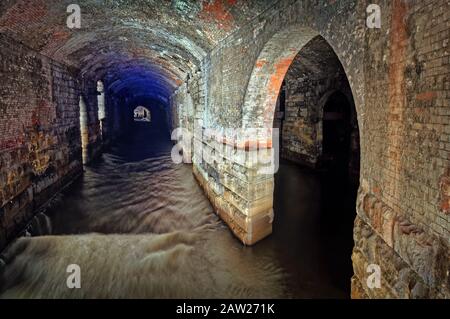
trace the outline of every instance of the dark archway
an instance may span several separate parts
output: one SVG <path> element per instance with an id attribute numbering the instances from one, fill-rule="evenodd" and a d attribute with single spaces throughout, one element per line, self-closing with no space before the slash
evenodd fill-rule
<path id="1" fill-rule="evenodd" d="M 325 102 L 323 109 L 322 130 L 322 151 L 319 166 L 330 173 L 338 174 L 352 184 L 356 191 L 359 181 L 360 159 L 360 146 L 359 131 L 355 108 L 352 97 L 345 94 L 341 91 L 337 90 L 328 95 L 324 96 Z"/>
<path id="2" fill-rule="evenodd" d="M 290 247 L 282 255 L 284 265 L 292 275 L 292 288 L 299 297 L 329 297 L 346 298 L 350 297 L 350 286 L 353 273 L 351 258 L 353 244 L 353 223 L 356 213 L 356 196 L 359 179 L 359 135 L 356 112 L 351 89 L 345 72 L 333 49 L 323 37 L 317 36 L 302 47 L 289 66 L 282 82 L 274 111 L 273 128 L 280 128 L 280 168 L 275 177 L 274 204 L 275 216 L 273 227 L 273 239 L 279 248 Z"/>

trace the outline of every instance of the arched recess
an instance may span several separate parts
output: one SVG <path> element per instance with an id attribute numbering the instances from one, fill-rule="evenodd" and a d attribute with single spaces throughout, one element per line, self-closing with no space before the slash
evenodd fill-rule
<path id="1" fill-rule="evenodd" d="M 150 110 L 143 106 L 138 106 L 133 110 L 134 116 L 134 121 L 143 122 L 150 122 L 151 120 L 151 114 Z"/>
<path id="2" fill-rule="evenodd" d="M 81 147 L 82 155 L 82 164 L 86 164 L 88 160 L 88 146 L 89 142 L 88 129 L 88 116 L 86 104 L 84 100 L 83 96 L 80 95 L 79 104 L 79 110 L 80 132 Z"/>
<path id="3" fill-rule="evenodd" d="M 323 38 L 332 49 L 340 60 L 339 52 L 336 51 L 331 43 L 317 31 L 313 29 L 297 25 L 292 25 L 276 33 L 267 41 L 256 60 L 248 83 L 243 103 L 242 118 L 242 128 L 271 128 L 273 123 L 275 108 L 282 84 L 289 68 L 296 57 L 303 47 L 315 38 L 319 37 Z M 350 94 L 355 91 L 352 88 L 352 83 L 349 83 L 350 87 Z M 343 65 L 344 73 L 348 74 Z M 358 105 L 354 107 L 358 110 Z"/>

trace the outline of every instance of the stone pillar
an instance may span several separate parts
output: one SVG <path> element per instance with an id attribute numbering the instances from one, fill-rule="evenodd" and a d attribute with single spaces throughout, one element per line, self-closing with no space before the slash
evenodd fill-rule
<path id="1" fill-rule="evenodd" d="M 88 146 L 89 142 L 88 129 L 88 117 L 86 105 L 84 100 L 82 96 L 80 96 L 79 106 L 80 108 L 80 132 L 81 136 L 82 156 L 82 163 L 85 164 L 88 162 Z"/>
<path id="2" fill-rule="evenodd" d="M 261 173 L 268 166 L 251 160 L 257 156 L 261 159 L 268 159 L 274 152 L 271 146 L 252 151 L 246 144 L 231 145 L 227 142 L 213 137 L 209 137 L 196 131 L 194 138 L 193 172 L 200 185 L 201 185 L 214 208 L 216 213 L 225 221 L 236 236 L 246 245 L 252 245 L 272 233 L 272 223 L 274 214 L 273 205 L 274 178 L 273 173 Z"/>

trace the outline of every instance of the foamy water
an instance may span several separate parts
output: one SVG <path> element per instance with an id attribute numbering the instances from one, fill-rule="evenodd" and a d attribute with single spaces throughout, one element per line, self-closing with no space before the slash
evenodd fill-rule
<path id="1" fill-rule="evenodd" d="M 40 225 L 47 223 L 45 229 L 52 229 L 52 235 L 29 237 L 23 237 L 15 241 L 4 253 L 5 266 L 1 272 L 0 291 L 2 298 L 224 298 L 276 298 L 288 296 L 285 286 L 286 279 L 282 268 L 277 261 L 274 250 L 256 251 L 241 245 L 214 213 L 211 206 L 194 179 L 189 165 L 175 165 L 169 156 L 170 144 L 157 145 L 147 144 L 151 131 L 139 129 L 131 141 L 124 141 L 103 156 L 102 160 L 87 168 L 84 176 L 65 191 L 60 201 L 45 214 L 50 215 L 51 225 L 42 216 L 33 229 L 42 229 L 37 234 L 45 233 Z M 69 274 L 65 271 L 70 264 L 78 264 L 81 269 L 81 289 L 69 289 L 65 283 Z"/>

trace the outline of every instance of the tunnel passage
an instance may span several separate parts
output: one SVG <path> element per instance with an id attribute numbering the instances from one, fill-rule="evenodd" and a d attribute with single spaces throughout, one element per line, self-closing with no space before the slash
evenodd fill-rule
<path id="1" fill-rule="evenodd" d="M 151 112 L 146 108 L 142 106 L 138 106 L 134 109 L 133 114 L 134 112 L 134 121 L 139 121 L 150 122 L 151 120 Z"/>
<path id="2" fill-rule="evenodd" d="M 322 136 L 322 155 L 323 161 L 327 167 L 333 168 L 333 165 L 339 166 L 348 165 L 348 159 L 350 151 L 351 126 L 350 119 L 350 106 L 345 96 L 338 92 L 331 95 L 328 99 L 324 107 L 323 116 L 323 123 L 322 127 L 323 131 Z"/>
<path id="3" fill-rule="evenodd" d="M 328 120 L 326 103 L 337 92 L 344 95 L 350 105 L 351 122 L 349 169 L 355 183 L 360 182 L 353 231 L 354 244 L 353 255 L 352 297 L 449 298 L 449 223 L 450 209 L 448 89 L 448 0 L 436 0 L 432 2 L 396 0 L 382 2 L 382 28 L 372 29 L 364 24 L 367 12 L 366 1 L 267 0 L 155 1 L 78 1 L 82 12 L 81 28 L 70 29 L 66 23 L 68 0 L 9 0 L 0 2 L 0 74 L 3 81 L 0 87 L 0 249 L 20 235 L 34 233 L 29 227 L 35 213 L 78 177 L 110 146 L 134 132 L 133 110 L 138 105 L 157 108 L 151 112 L 165 127 L 155 131 L 166 136 L 166 127 L 185 129 L 194 140 L 186 139 L 186 147 L 201 143 L 205 149 L 230 146 L 223 140 L 204 139 L 200 133 L 208 129 L 220 132 L 230 129 L 272 129 L 276 120 L 281 128 L 281 158 L 325 172 L 336 155 L 327 145 L 329 131 L 342 131 L 336 120 Z M 274 194 L 277 176 L 253 174 L 261 167 L 227 159 L 218 151 L 215 156 L 224 160 L 209 164 L 196 162 L 198 154 L 183 151 L 187 162 L 193 162 L 193 170 L 216 212 L 244 244 L 262 246 L 276 236 L 278 217 Z M 249 155 L 247 145 L 259 142 L 264 154 L 270 157 L 274 140 L 254 134 L 233 149 L 239 157 Z M 384 280 L 381 290 L 367 287 L 367 266 L 371 264 L 380 265 Z M 299 51 L 306 57 L 298 62 L 304 76 L 296 76 L 290 82 L 286 73 L 294 69 Z M 308 86 L 304 95 L 288 91 L 292 87 Z M 340 60 L 344 73 L 332 62 L 332 50 Z M 337 74 L 345 74 L 351 91 L 339 81 Z M 275 112 L 278 96 L 285 106 Z M 318 79 L 325 71 L 330 76 Z"/>

